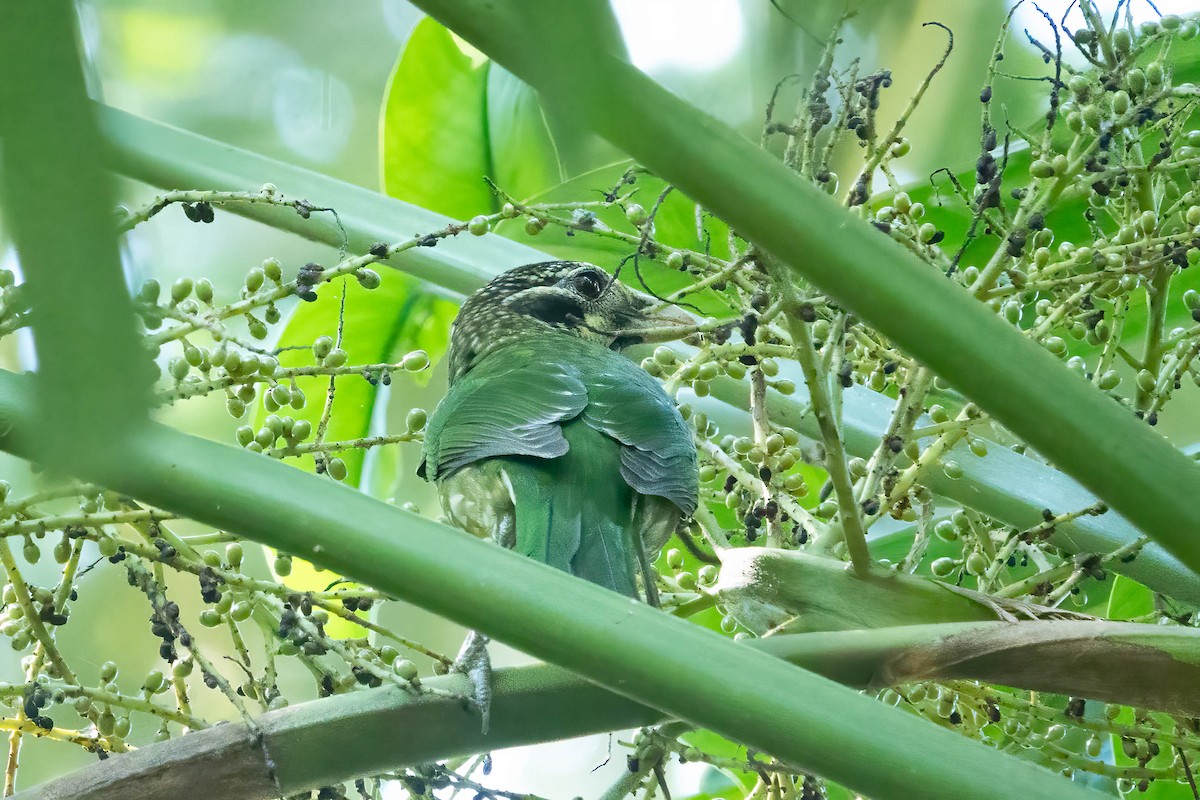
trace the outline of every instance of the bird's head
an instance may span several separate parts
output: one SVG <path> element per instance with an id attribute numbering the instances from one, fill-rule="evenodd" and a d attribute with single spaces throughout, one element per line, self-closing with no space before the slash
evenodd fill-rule
<path id="1" fill-rule="evenodd" d="M 597 266 L 583 262 L 553 261 L 519 267 L 502 273 L 468 298 L 458 313 L 452 328 L 449 359 L 452 382 L 467 372 L 479 359 L 502 346 L 537 331 L 549 331 L 592 341 L 615 350 L 635 344 L 679 339 L 695 321 L 689 315 L 625 286 Z"/>

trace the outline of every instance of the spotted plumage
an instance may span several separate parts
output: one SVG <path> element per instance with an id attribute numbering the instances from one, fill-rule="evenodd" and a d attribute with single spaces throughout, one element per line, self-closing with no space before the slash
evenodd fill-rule
<path id="1" fill-rule="evenodd" d="M 674 338 L 691 319 L 675 311 L 654 311 L 654 299 L 629 289 L 592 264 L 558 261 L 526 266 L 501 274 L 465 302 L 451 331 L 450 389 L 427 424 L 422 475 L 438 483 L 444 510 L 454 525 L 623 594 L 638 597 L 640 587 L 650 601 L 655 599 L 644 552 L 655 552 L 697 505 L 697 465 L 690 432 L 661 386 L 619 351 L 630 344 Z"/>

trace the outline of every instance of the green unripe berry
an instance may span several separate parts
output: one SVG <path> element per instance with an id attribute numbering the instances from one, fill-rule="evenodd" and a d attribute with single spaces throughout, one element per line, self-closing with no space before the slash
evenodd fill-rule
<path id="1" fill-rule="evenodd" d="M 959 480 L 963 475 L 963 467 L 956 461 L 951 460 L 945 462 L 943 465 L 943 471 L 946 476 L 952 480 Z"/>
<path id="2" fill-rule="evenodd" d="M 232 568 L 236 569 L 240 567 L 244 557 L 244 553 L 242 545 L 236 542 L 228 544 L 226 551 L 226 561 Z"/>
<path id="3" fill-rule="evenodd" d="M 280 554 L 276 556 L 273 565 L 273 572 L 280 577 L 285 577 L 291 574 L 292 568 L 292 557 L 284 554 Z"/>
<path id="4" fill-rule="evenodd" d="M 672 251 L 666 258 L 666 266 L 671 269 L 678 270 L 682 270 L 685 265 L 685 260 L 683 254 L 678 251 Z"/>
<path id="5" fill-rule="evenodd" d="M 113 537 L 105 536 L 97 540 L 99 553 L 106 558 L 110 558 L 118 553 L 120 548 L 120 543 Z"/>
<path id="6" fill-rule="evenodd" d="M 1136 384 L 1139 390 L 1143 392 L 1150 392 L 1155 388 L 1157 381 L 1156 376 L 1151 371 L 1144 369 L 1140 369 L 1136 376 Z"/>
<path id="7" fill-rule="evenodd" d="M 348 355 L 345 350 L 338 348 L 333 348 L 323 360 L 323 366 L 330 368 L 337 368 L 345 365 L 348 360 Z"/>
<path id="8" fill-rule="evenodd" d="M 530 236 L 536 236 L 540 234 L 545 227 L 545 223 L 541 220 L 537 218 L 529 218 L 526 222 L 524 228 L 526 234 Z"/>
<path id="9" fill-rule="evenodd" d="M 770 384 L 776 391 L 783 395 L 788 396 L 794 394 L 796 387 L 794 382 L 788 379 L 779 379 Z"/>
<path id="10" fill-rule="evenodd" d="M 244 621 L 250 617 L 253 607 L 251 603 L 247 601 L 242 601 L 234 604 L 230 611 L 230 617 L 235 621 Z"/>
<path id="11" fill-rule="evenodd" d="M 275 433 L 268 428 L 264 427 L 258 430 L 254 436 L 253 442 L 258 444 L 264 450 L 272 446 L 278 437 Z"/>
<path id="12" fill-rule="evenodd" d="M 382 280 L 380 274 L 373 270 L 365 268 L 356 271 L 355 276 L 360 286 L 366 290 L 374 290 L 380 286 Z"/>
<path id="13" fill-rule="evenodd" d="M 956 567 L 956 562 L 951 558 L 943 557 L 934 560 L 930 566 L 932 574 L 937 577 L 942 578 L 950 576 L 954 571 Z"/>
<path id="14" fill-rule="evenodd" d="M 197 299 L 204 303 L 210 303 L 213 298 L 213 287 L 210 281 L 204 277 L 195 281 L 194 290 Z"/>
<path id="15" fill-rule="evenodd" d="M 269 392 L 270 396 L 279 407 L 290 404 L 292 393 L 288 385 L 281 383 L 277 383 Z"/>
<path id="16" fill-rule="evenodd" d="M 705 464 L 699 468 L 699 480 L 703 483 L 710 483 L 716 478 L 717 472 L 715 467 L 710 464 Z"/>
<path id="17" fill-rule="evenodd" d="M 418 676 L 418 671 L 416 666 L 411 660 L 400 658 L 393 662 L 392 667 L 396 674 L 402 679 L 408 681 L 414 681 Z"/>
<path id="18" fill-rule="evenodd" d="M 401 366 L 405 371 L 412 372 L 417 372 L 425 369 L 429 366 L 430 362 L 428 355 L 424 350 L 416 350 L 406 354 L 401 361 Z"/>
<path id="19" fill-rule="evenodd" d="M 0 480 L 0 504 L 6 501 L 11 491 L 11 485 L 8 481 Z"/>
<path id="20" fill-rule="evenodd" d="M 56 563 L 60 564 L 64 564 L 70 559 L 71 551 L 71 545 L 66 541 L 60 541 L 53 546 L 53 556 Z"/>
<path id="21" fill-rule="evenodd" d="M 912 204 L 910 196 L 904 192 L 900 192 L 895 195 L 892 202 L 892 206 L 899 212 L 903 214 L 908 212 L 911 208 Z"/>
<path id="22" fill-rule="evenodd" d="M 221 614 L 213 608 L 206 608 L 201 611 L 198 617 L 202 626 L 212 628 L 221 624 Z"/>
<path id="23" fill-rule="evenodd" d="M 983 554 L 978 551 L 974 551 L 966 558 L 965 566 L 968 573 L 978 576 L 985 573 L 988 565 L 988 560 Z"/>
<path id="24" fill-rule="evenodd" d="M 265 324 L 261 321 L 253 317 L 249 317 L 247 323 L 249 332 L 252 338 L 258 340 L 262 340 L 266 338 L 268 334 L 268 330 Z"/>
<path id="25" fill-rule="evenodd" d="M 1121 383 L 1121 377 L 1115 370 L 1108 370 L 1099 377 L 1097 384 L 1100 389 L 1107 391 L 1114 389 Z"/>
<path id="26" fill-rule="evenodd" d="M 676 354 L 669 347 L 663 346 L 658 346 L 653 353 L 653 357 L 655 361 L 664 366 L 669 366 L 674 364 L 676 360 Z"/>
<path id="27" fill-rule="evenodd" d="M 326 465 L 326 470 L 330 477 L 339 482 L 345 480 L 348 475 L 348 468 L 343 460 L 337 457 L 329 459 Z"/>
<path id="28" fill-rule="evenodd" d="M 261 269 L 265 277 L 275 283 L 280 283 L 282 276 L 282 266 L 278 259 L 271 257 L 267 257 L 262 263 Z"/>
<path id="29" fill-rule="evenodd" d="M 1148 235 L 1153 233 L 1156 229 L 1158 225 L 1157 213 L 1152 210 L 1148 210 L 1143 212 L 1138 221 L 1139 227 L 1143 233 Z"/>
<path id="30" fill-rule="evenodd" d="M 250 292 L 257 292 L 263 285 L 265 277 L 265 273 L 261 268 L 255 267 L 248 271 L 245 278 L 245 287 Z"/>
<path id="31" fill-rule="evenodd" d="M 1122 116 L 1128 112 L 1130 105 L 1130 98 L 1127 92 L 1120 90 L 1112 94 L 1111 103 L 1113 112 L 1118 116 Z"/>
<path id="32" fill-rule="evenodd" d="M 1055 355 L 1063 355 L 1067 350 L 1067 343 L 1060 337 L 1056 336 L 1052 336 L 1044 339 L 1044 345 L 1049 352 Z"/>
<path id="33" fill-rule="evenodd" d="M 255 438 L 255 431 L 248 425 L 242 425 L 236 429 L 235 434 L 236 440 L 240 446 L 245 447 Z"/>
<path id="34" fill-rule="evenodd" d="M 720 373 L 720 369 L 719 365 L 713 362 L 706 362 L 700 365 L 696 376 L 696 380 L 709 381 L 716 379 Z"/>
<path id="35" fill-rule="evenodd" d="M 12 270 L 6 269 L 0 269 L 0 289 L 5 289 L 10 288 L 15 285 L 15 274 Z"/>
<path id="36" fill-rule="evenodd" d="M 944 407 L 939 404 L 935 404 L 929 408 L 928 412 L 931 420 L 936 424 L 940 424 L 949 421 L 949 413 Z"/>
<path id="37" fill-rule="evenodd" d="M 142 688 L 151 694 L 157 693 L 165 685 L 165 678 L 162 672 L 156 669 L 149 672 L 143 682 Z"/>
<path id="38" fill-rule="evenodd" d="M 100 683 L 109 683 L 115 680 L 118 673 L 118 666 L 112 661 L 106 661 L 101 664 L 99 672 Z"/>
<path id="39" fill-rule="evenodd" d="M 30 564 L 36 564 L 40 561 L 41 553 L 40 548 L 33 540 L 29 539 L 25 543 L 23 547 L 23 556 L 26 562 Z"/>
<path id="40" fill-rule="evenodd" d="M 777 375 L 779 371 L 778 362 L 772 358 L 763 358 L 759 365 L 759 368 L 763 375 L 767 377 L 773 377 Z"/>
<path id="41" fill-rule="evenodd" d="M 1040 159 L 1036 159 L 1030 166 L 1029 172 L 1034 178 L 1044 179 L 1053 177 L 1054 173 L 1054 168 L 1050 162 Z"/>
<path id="42" fill-rule="evenodd" d="M 1132 35 L 1128 29 L 1123 28 L 1119 28 L 1112 33 L 1111 40 L 1113 46 L 1116 51 L 1123 54 L 1129 52 L 1132 46 Z"/>
<path id="43" fill-rule="evenodd" d="M 672 548 L 667 551 L 666 558 L 668 567 L 673 570 L 677 570 L 681 568 L 684 561 L 683 552 L 675 548 Z"/>
<path id="44" fill-rule="evenodd" d="M 969 448 L 974 455 L 978 457 L 983 457 L 987 455 L 988 449 L 985 441 L 981 439 L 971 439 L 969 443 Z"/>
<path id="45" fill-rule="evenodd" d="M 241 418 L 246 413 L 246 407 L 244 402 L 237 398 L 228 398 L 226 402 L 226 410 L 234 419 Z"/>
<path id="46" fill-rule="evenodd" d="M 1164 68 L 1161 62 L 1154 62 L 1146 67 L 1145 73 L 1147 81 L 1151 86 L 1159 86 L 1165 81 L 1165 73 Z"/>
<path id="47" fill-rule="evenodd" d="M 187 376 L 190 368 L 186 360 L 179 358 L 172 358 L 168 365 L 168 371 L 176 381 L 181 381 Z"/>
<path id="48" fill-rule="evenodd" d="M 306 396 L 299 386 L 294 385 L 289 388 L 290 394 L 290 399 L 289 404 L 292 409 L 299 410 L 303 409 L 306 404 Z"/>
<path id="49" fill-rule="evenodd" d="M 797 496 L 802 496 L 807 493 L 807 485 L 803 475 L 796 473 L 787 475 L 784 479 L 784 488 L 790 494 Z"/>
<path id="50" fill-rule="evenodd" d="M 145 281 L 139 289 L 138 299 L 144 303 L 151 304 L 157 303 L 161 290 L 159 282 L 152 278 Z"/>
<path id="51" fill-rule="evenodd" d="M 311 423 L 307 420 L 300 419 L 293 424 L 290 434 L 291 438 L 296 441 L 305 441 L 311 433 Z"/>
<path id="52" fill-rule="evenodd" d="M 406 427 L 409 432 L 415 432 L 423 430 L 427 423 L 427 413 L 424 409 L 418 408 L 413 408 L 408 413 L 406 417 Z"/>
<path id="53" fill-rule="evenodd" d="M 487 217 L 483 215 L 477 215 L 468 222 L 468 230 L 472 235 L 479 236 L 485 235 L 489 229 L 489 222 Z"/>
<path id="54" fill-rule="evenodd" d="M 333 348 L 334 342 L 332 338 L 328 336 L 321 336 L 315 340 L 312 346 L 312 350 L 315 357 L 319 360 L 324 359 L 329 355 Z"/>
<path id="55" fill-rule="evenodd" d="M 939 521 L 934 527 L 934 533 L 938 538 L 948 542 L 958 541 L 959 535 L 959 531 L 952 521 L 945 519 Z"/>
<path id="56" fill-rule="evenodd" d="M 181 277 L 174 282 L 171 289 L 171 295 L 172 303 L 178 304 L 188 297 L 192 293 L 194 286 L 192 279 L 187 277 Z"/>
<path id="57" fill-rule="evenodd" d="M 639 204 L 631 204 L 626 209 L 626 218 L 632 224 L 639 227 L 647 221 L 648 215 L 644 207 Z"/>

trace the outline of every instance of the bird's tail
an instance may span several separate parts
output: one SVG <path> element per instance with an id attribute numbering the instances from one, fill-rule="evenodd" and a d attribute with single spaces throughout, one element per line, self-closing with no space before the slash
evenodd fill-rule
<path id="1" fill-rule="evenodd" d="M 554 460 L 530 459 L 515 460 L 507 470 L 514 494 L 516 513 L 516 550 L 527 556 L 630 597 L 638 597 L 636 575 L 640 567 L 634 544 L 634 493 L 620 475 L 620 444 L 580 423 L 570 423 L 563 428 L 571 448 L 567 454 Z"/>

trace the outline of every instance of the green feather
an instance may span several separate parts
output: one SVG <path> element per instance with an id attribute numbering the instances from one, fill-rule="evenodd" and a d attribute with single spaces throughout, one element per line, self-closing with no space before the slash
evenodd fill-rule
<path id="1" fill-rule="evenodd" d="M 499 461 L 509 482 L 515 511 L 515 549 L 525 555 L 631 597 L 637 597 L 636 576 L 644 559 L 636 535 L 656 547 L 661 546 L 682 514 L 691 514 L 697 502 L 696 456 L 689 429 L 660 385 L 626 357 L 593 343 L 563 335 L 533 336 L 494 352 L 457 381 L 431 418 L 425 436 L 425 466 L 427 477 L 441 481 L 466 465 Z"/>

